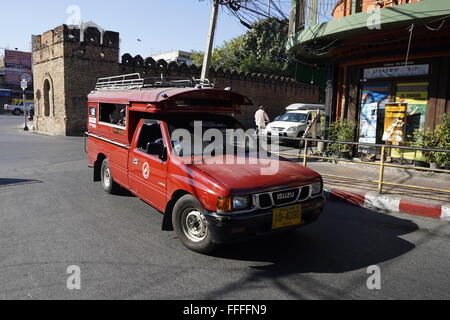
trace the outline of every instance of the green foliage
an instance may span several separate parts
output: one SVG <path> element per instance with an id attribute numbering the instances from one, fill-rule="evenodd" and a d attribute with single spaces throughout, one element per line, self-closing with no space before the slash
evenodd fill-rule
<path id="1" fill-rule="evenodd" d="M 192 50 L 192 53 L 191 58 L 195 65 L 200 66 L 203 64 L 204 55 L 204 51 Z"/>
<path id="2" fill-rule="evenodd" d="M 344 121 L 332 123 L 330 127 L 330 140 L 348 142 L 355 142 L 355 137 L 356 123 L 351 121 L 343 120 Z M 334 143 L 328 144 L 327 150 L 335 155 L 339 155 L 340 152 L 347 152 L 351 151 L 351 146 L 349 145 Z"/>
<path id="3" fill-rule="evenodd" d="M 288 36 L 288 20 L 266 19 L 252 25 L 252 29 L 245 34 L 243 42 L 244 58 L 241 62 L 240 71 L 246 72 L 263 73 L 267 73 L 282 76 L 294 77 L 295 68 L 294 64 L 289 61 L 287 56 L 286 43 Z"/>
<path id="4" fill-rule="evenodd" d="M 295 75 L 295 65 L 289 61 L 287 56 L 286 43 L 288 35 L 288 21 L 281 21 L 277 19 L 266 19 L 252 25 L 252 29 L 245 34 L 225 42 L 214 50 L 211 65 L 216 68 L 220 67 L 224 69 L 235 70 L 239 72 L 262 73 L 271 74 L 280 76 L 291 77 Z M 199 66 L 203 64 L 203 59 L 204 53 L 200 51 L 193 51 L 193 60 L 195 64 Z"/>
<path id="5" fill-rule="evenodd" d="M 411 138 L 412 142 L 409 145 L 422 148 L 446 149 L 449 150 L 450 148 L 450 117 L 445 113 L 442 118 L 442 122 L 438 125 L 434 131 L 421 129 L 417 129 L 413 134 Z M 435 163 L 440 167 L 444 167 L 450 163 L 450 154 L 443 152 L 423 152 L 425 159 L 430 163 Z"/>

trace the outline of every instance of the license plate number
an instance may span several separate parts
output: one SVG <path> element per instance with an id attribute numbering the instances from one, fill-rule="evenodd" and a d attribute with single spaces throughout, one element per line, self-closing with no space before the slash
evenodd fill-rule
<path id="1" fill-rule="evenodd" d="M 291 206 L 277 209 L 273 210 L 273 217 L 272 230 L 275 230 L 287 227 L 298 225 L 302 224 L 302 209 L 300 205 Z"/>

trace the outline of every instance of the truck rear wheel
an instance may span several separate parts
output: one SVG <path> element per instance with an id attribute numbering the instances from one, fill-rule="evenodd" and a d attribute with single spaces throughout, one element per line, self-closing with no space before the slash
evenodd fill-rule
<path id="1" fill-rule="evenodd" d="M 111 172 L 108 160 L 106 159 L 105 159 L 102 164 L 101 171 L 101 178 L 103 189 L 109 194 L 116 194 L 120 191 L 120 186 L 116 183 L 114 181 Z"/>
<path id="2" fill-rule="evenodd" d="M 14 115 L 18 116 L 22 114 L 22 111 L 20 109 L 16 109 L 13 111 L 13 115 Z"/>
<path id="3" fill-rule="evenodd" d="M 191 195 L 185 195 L 175 204 L 172 216 L 172 220 L 175 232 L 184 246 L 193 251 L 204 254 L 214 251 L 215 245 L 212 240 L 212 237 L 207 225 L 202 206 L 198 200 Z"/>

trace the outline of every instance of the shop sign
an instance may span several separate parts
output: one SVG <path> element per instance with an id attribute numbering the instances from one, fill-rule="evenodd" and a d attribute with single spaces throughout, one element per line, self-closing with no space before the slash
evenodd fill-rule
<path id="1" fill-rule="evenodd" d="M 397 77 L 420 76 L 425 76 L 429 74 L 429 64 L 423 64 L 421 65 L 397 66 L 393 66 L 374 68 L 364 69 L 364 79 L 369 79 L 388 78 Z"/>

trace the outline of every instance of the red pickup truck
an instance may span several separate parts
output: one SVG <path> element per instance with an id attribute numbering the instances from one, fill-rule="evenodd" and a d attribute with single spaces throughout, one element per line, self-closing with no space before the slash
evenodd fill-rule
<path id="1" fill-rule="evenodd" d="M 190 82 L 145 81 L 138 74 L 99 79 L 96 88 L 88 97 L 88 154 L 90 166 L 94 168 L 94 181 L 101 181 L 105 192 L 116 193 L 125 188 L 164 214 L 162 226 L 163 231 L 175 231 L 182 243 L 189 249 L 202 253 L 209 253 L 219 244 L 243 241 L 261 235 L 287 231 L 309 224 L 317 219 L 325 206 L 326 200 L 323 194 L 323 182 L 319 174 L 298 164 L 282 158 L 267 158 L 262 161 L 245 147 L 234 145 L 221 154 L 216 154 L 216 149 L 207 156 L 203 153 L 205 141 L 213 142 L 211 138 L 205 139 L 208 129 L 217 134 L 243 129 L 233 115 L 241 112 L 241 108 L 252 103 L 246 97 L 231 91 L 214 89 Z M 199 143 L 185 140 L 188 134 L 195 136 L 203 135 Z M 275 166 L 276 172 L 269 174 L 263 172 L 268 165 Z M 180 132 L 185 135 L 183 139 L 178 138 Z M 225 138 L 223 145 L 230 141 Z"/>

